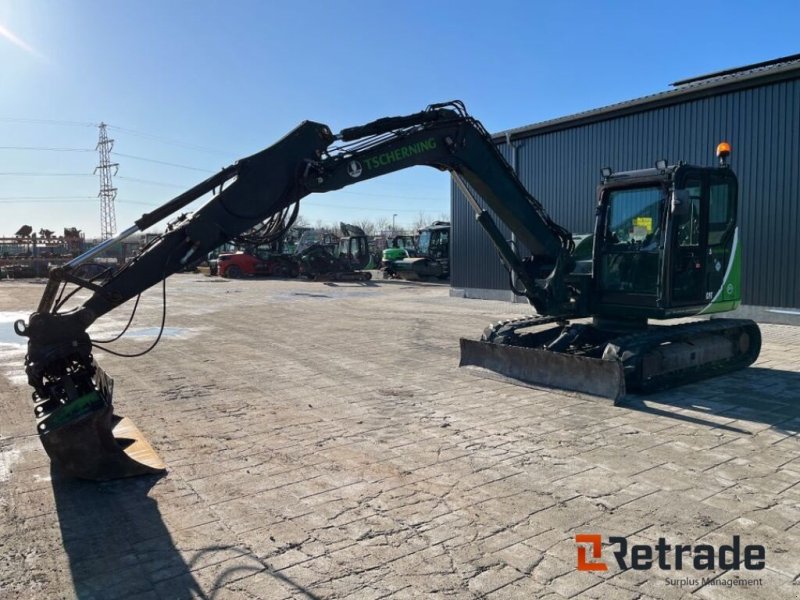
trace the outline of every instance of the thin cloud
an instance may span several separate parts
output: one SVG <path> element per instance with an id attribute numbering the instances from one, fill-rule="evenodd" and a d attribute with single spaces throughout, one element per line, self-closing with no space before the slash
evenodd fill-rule
<path id="1" fill-rule="evenodd" d="M 33 47 L 0 23 L 0 36 L 1 36 L 16 46 L 38 58 L 47 61 L 48 59 Z"/>

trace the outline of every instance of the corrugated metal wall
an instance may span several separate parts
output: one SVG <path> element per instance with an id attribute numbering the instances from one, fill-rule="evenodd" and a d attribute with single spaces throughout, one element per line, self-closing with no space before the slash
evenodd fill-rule
<path id="1" fill-rule="evenodd" d="M 602 166 L 610 166 L 616 171 L 651 167 L 658 158 L 712 166 L 716 144 L 724 139 L 732 143 L 731 164 L 740 180 L 740 225 L 744 245 L 743 304 L 764 306 L 800 308 L 800 80 L 791 80 L 669 106 L 622 117 L 516 140 L 519 177 L 557 222 L 576 233 L 590 232 L 593 227 L 595 192 Z M 474 213 L 455 187 L 452 192 L 452 216 L 451 283 L 453 287 L 498 290 L 508 289 L 508 278 L 485 233 L 474 221 Z M 505 157 L 511 158 L 507 143 L 499 146 Z"/>

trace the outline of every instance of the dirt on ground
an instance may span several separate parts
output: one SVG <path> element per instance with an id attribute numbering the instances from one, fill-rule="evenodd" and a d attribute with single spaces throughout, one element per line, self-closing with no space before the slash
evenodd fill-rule
<path id="1" fill-rule="evenodd" d="M 459 337 L 477 338 L 489 321 L 526 313 L 525 307 L 506 303 L 450 298 L 448 286 L 402 282 L 316 283 L 294 280 L 225 280 L 183 273 L 168 279 L 167 330 L 157 349 L 141 358 L 123 359 L 98 351 L 95 358 L 115 380 L 116 411 L 134 420 L 169 466 L 166 475 L 100 483 L 71 480 L 52 470 L 38 439 L 23 364 L 25 350 L 9 325 L 35 308 L 44 286 L 25 282 L 0 282 L 0 598 L 275 598 L 598 598 L 796 598 L 800 563 L 800 328 L 764 324 L 761 359 L 748 370 L 646 397 L 632 397 L 623 407 L 573 394 L 515 386 L 458 368 Z M 625 536 L 630 544 L 730 544 L 733 536 L 766 548 L 765 568 L 755 571 L 724 569 L 620 569 L 611 553 L 610 536 Z M 161 318 L 160 288 L 146 293 L 130 333 L 112 347 L 120 351 L 142 350 L 153 341 Z M 606 570 L 578 571 L 576 534 L 600 534 Z M 122 330 L 131 304 L 101 319 L 90 331 L 98 338 Z"/>

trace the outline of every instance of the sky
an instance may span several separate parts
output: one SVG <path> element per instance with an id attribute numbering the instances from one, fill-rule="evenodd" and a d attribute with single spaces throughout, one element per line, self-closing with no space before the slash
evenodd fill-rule
<path id="1" fill-rule="evenodd" d="M 74 225 L 91 237 L 100 233 L 96 144 L 99 122 L 108 123 L 118 164 L 116 216 L 118 231 L 127 228 L 136 218 L 234 161 L 269 146 L 305 119 L 326 123 L 335 131 L 381 117 L 416 112 L 429 104 L 460 98 L 491 133 L 667 90 L 671 81 L 800 52 L 800 3 L 715 1 L 674 2 L 470 1 L 336 1 L 74 0 L 0 0 L 0 235 L 11 235 L 24 224 L 56 230 Z M 432 220 L 449 213 L 449 176 L 431 168 L 415 168 L 301 201 L 301 215 L 312 224 L 396 216 L 397 226 L 408 226 L 423 213 Z"/>

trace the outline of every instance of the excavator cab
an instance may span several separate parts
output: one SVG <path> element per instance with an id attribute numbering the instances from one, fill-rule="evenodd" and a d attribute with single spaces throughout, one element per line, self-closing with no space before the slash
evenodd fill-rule
<path id="1" fill-rule="evenodd" d="M 608 175 L 598 189 L 598 216 L 596 222 L 593 267 L 595 275 L 594 314 L 611 319 L 664 319 L 734 309 L 740 303 L 739 249 L 736 221 L 737 178 L 728 167 L 712 168 L 681 165 Z"/>
<path id="2" fill-rule="evenodd" d="M 335 254 L 338 259 L 346 264 L 348 268 L 355 271 L 375 268 L 369 246 L 369 241 L 364 230 L 359 226 L 341 222 L 340 229 L 343 237 L 339 239 L 338 246 Z"/>
<path id="3" fill-rule="evenodd" d="M 357 270 L 371 268 L 371 256 L 367 237 L 363 235 L 343 237 L 339 239 L 337 253 L 338 258 L 346 261 L 351 268 Z"/>

